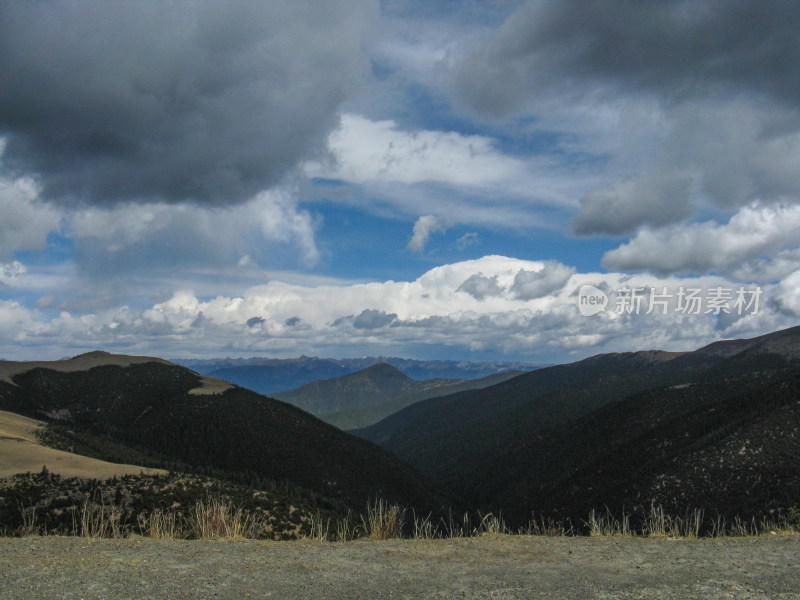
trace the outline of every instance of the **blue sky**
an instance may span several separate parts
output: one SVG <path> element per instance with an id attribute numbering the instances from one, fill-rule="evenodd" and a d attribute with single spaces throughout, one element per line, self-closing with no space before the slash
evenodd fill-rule
<path id="1" fill-rule="evenodd" d="M 0 15 L 0 354 L 9 359 L 58 358 L 93 349 L 176 357 L 394 354 L 401 356 L 560 362 L 603 352 L 650 348 L 689 349 L 723 338 L 752 336 L 797 324 L 800 309 L 800 54 L 795 40 L 800 10 L 794 2 L 579 1 L 427 2 L 336 2 L 157 3 L 7 3 Z M 647 305 L 659 290 L 672 298 L 666 312 L 626 310 L 622 290 L 634 288 Z M 589 284 L 608 296 L 607 309 L 591 316 L 580 313 L 581 290 Z M 681 308 L 679 291 L 700 288 L 706 303 L 696 315 Z M 759 305 L 740 314 L 732 303 L 737 290 L 760 290 Z M 732 301 L 720 312 L 707 303 L 714 289 L 728 290 Z"/>

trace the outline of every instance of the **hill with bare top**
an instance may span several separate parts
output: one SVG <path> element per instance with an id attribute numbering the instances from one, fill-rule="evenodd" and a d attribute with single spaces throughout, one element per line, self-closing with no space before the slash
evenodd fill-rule
<path id="1" fill-rule="evenodd" d="M 186 470 L 236 479 L 243 482 L 283 481 L 312 491 L 320 496 L 361 508 L 370 497 L 380 496 L 409 505 L 430 507 L 437 502 L 433 486 L 398 458 L 369 442 L 351 436 L 290 405 L 229 384 L 207 379 L 188 369 L 160 359 L 121 356 L 95 352 L 65 361 L 26 363 L 0 362 L 0 409 L 47 422 L 50 439 L 62 447 L 100 459 L 162 468 Z"/>

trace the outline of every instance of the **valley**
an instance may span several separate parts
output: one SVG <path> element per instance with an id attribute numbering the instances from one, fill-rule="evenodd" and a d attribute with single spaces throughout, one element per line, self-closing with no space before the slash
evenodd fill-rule
<path id="1" fill-rule="evenodd" d="M 637 531 L 645 531 L 655 508 L 675 516 L 697 514 L 697 534 L 708 535 L 737 521 L 793 523 L 800 499 L 800 327 L 751 339 L 718 342 L 693 351 L 677 353 L 652 351 L 595 356 L 576 363 L 545 367 L 528 372 L 502 371 L 482 378 L 413 380 L 391 364 L 378 362 L 356 372 L 312 382 L 270 398 L 164 360 L 94 352 L 54 363 L 0 363 L 0 405 L 7 422 L 27 427 L 25 441 L 37 450 L 15 455 L 9 448 L 23 441 L 3 440 L 5 474 L 46 469 L 57 475 L 103 478 L 107 473 L 168 472 L 211 478 L 211 485 L 293 490 L 292 496 L 305 499 L 309 515 L 326 510 L 332 523 L 351 523 L 348 511 L 359 513 L 375 498 L 428 518 L 436 536 L 453 529 L 439 526 L 453 515 L 502 515 L 502 527 L 515 532 L 541 517 L 575 533 L 589 533 L 588 514 L 599 511 Z M 71 460 L 98 461 L 95 472 L 59 471 L 59 462 L 46 453 L 70 453 Z M 310 413 L 345 424 L 367 422 L 368 426 L 346 433 Z"/>

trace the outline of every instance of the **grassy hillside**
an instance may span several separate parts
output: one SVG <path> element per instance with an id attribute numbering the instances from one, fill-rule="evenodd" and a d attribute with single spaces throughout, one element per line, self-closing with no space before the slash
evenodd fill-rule
<path id="1" fill-rule="evenodd" d="M 0 411 L 0 478 L 9 477 L 17 473 L 40 472 L 44 466 L 51 473 L 66 477 L 76 477 L 102 479 L 140 473 L 157 474 L 166 474 L 164 470 L 150 469 L 136 465 L 113 463 L 46 446 L 40 440 L 38 432 L 45 426 L 44 422 L 6 411 Z"/>

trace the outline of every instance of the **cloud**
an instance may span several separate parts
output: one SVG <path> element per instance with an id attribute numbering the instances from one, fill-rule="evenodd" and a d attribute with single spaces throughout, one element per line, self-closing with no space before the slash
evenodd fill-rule
<path id="1" fill-rule="evenodd" d="M 376 329 L 384 327 L 390 324 L 397 319 L 397 315 L 394 313 L 389 314 L 383 311 L 370 309 L 366 309 L 353 319 L 353 326 L 357 329 Z"/>
<path id="2" fill-rule="evenodd" d="M 56 295 L 51 293 L 52 294 L 47 294 L 38 298 L 35 303 L 35 308 L 51 308 L 55 306 L 56 302 Z"/>
<path id="3" fill-rule="evenodd" d="M 486 276 L 482 274 L 473 274 L 459 286 L 458 291 L 463 291 L 478 300 L 482 300 L 487 297 L 498 296 L 502 295 L 503 291 L 498 284 L 498 280 L 497 276 Z"/>
<path id="4" fill-rule="evenodd" d="M 97 1 L 77 3 L 64 1 L 15 3 L 4 6 L 0 20 L 0 129 L 7 137 L 6 159 L 9 167 L 40 177 L 44 198 L 106 204 L 125 201 L 192 202 L 223 205 L 244 201 L 275 184 L 300 161 L 312 156 L 337 124 L 339 106 L 360 86 L 363 63 L 362 41 L 377 10 L 371 2 L 355 0 L 330 5 L 301 1 L 168 4 L 147 0 L 135 4 Z"/>
<path id="5" fill-rule="evenodd" d="M 438 218 L 432 215 L 425 215 L 418 218 L 413 229 L 413 234 L 408 244 L 408 249 L 414 252 L 420 252 L 425 248 L 432 233 L 445 231 L 446 227 Z"/>
<path id="6" fill-rule="evenodd" d="M 0 263 L 0 289 L 7 286 L 8 287 L 14 286 L 17 279 L 27 271 L 26 267 L 18 261 L 14 261 L 6 263 Z"/>
<path id="7" fill-rule="evenodd" d="M 648 159 L 640 159 L 641 172 L 617 180 L 609 185 L 592 189 L 581 200 L 580 210 L 572 222 L 573 230 L 580 235 L 601 234 L 617 235 L 630 233 L 643 226 L 660 227 L 683 221 L 699 209 L 709 205 L 724 210 L 740 208 L 756 201 L 776 203 L 800 203 L 800 112 L 749 98 L 734 98 L 723 101 L 694 101 L 664 109 L 662 113 L 669 126 L 664 136 L 654 136 L 652 146 L 644 152 Z M 623 153 L 618 160 L 628 157 Z"/>
<path id="8" fill-rule="evenodd" d="M 581 199 L 581 209 L 572 221 L 573 230 L 580 235 L 601 233 L 618 235 L 630 232 L 643 225 L 658 226 L 680 221 L 691 214 L 692 208 L 689 203 L 689 191 L 690 183 L 689 179 L 672 176 L 661 177 L 656 174 L 652 176 L 633 177 L 618 181 L 607 187 L 592 190 Z"/>
<path id="9" fill-rule="evenodd" d="M 587 191 L 589 175 L 569 163 L 563 156 L 519 155 L 502 152 L 500 140 L 484 135 L 468 135 L 453 131 L 402 127 L 393 120 L 375 121 L 354 113 L 344 113 L 340 127 L 331 134 L 328 141 L 330 155 L 325 159 L 305 162 L 303 171 L 310 178 L 326 182 L 319 195 L 324 199 L 329 195 L 328 179 L 346 184 L 348 192 L 344 200 L 357 204 L 363 209 L 402 216 L 433 213 L 451 224 L 494 224 L 514 228 L 541 225 L 547 220 L 552 223 L 554 212 L 571 210 L 576 203 L 576 195 Z"/>
<path id="10" fill-rule="evenodd" d="M 756 203 L 738 210 L 725 225 L 711 221 L 657 230 L 646 229 L 639 232 L 632 240 L 604 254 L 603 263 L 606 268 L 626 271 L 633 270 L 648 270 L 659 273 L 704 273 L 712 271 L 734 275 L 735 279 L 769 281 L 786 276 L 800 266 L 800 256 L 796 252 L 800 238 L 800 205 L 764 205 Z"/>
<path id="11" fill-rule="evenodd" d="M 787 277 L 778 285 L 776 297 L 776 301 L 783 310 L 788 312 L 796 317 L 800 317 L 800 269 Z"/>
<path id="12" fill-rule="evenodd" d="M 575 272 L 575 268 L 563 264 L 557 261 L 545 261 L 539 271 L 520 270 L 515 277 L 510 290 L 516 297 L 525 300 L 530 300 L 543 297 L 562 288 Z"/>
<path id="13" fill-rule="evenodd" d="M 467 232 L 460 237 L 456 242 L 456 248 L 459 250 L 464 250 L 469 247 L 476 245 L 480 243 L 480 239 L 478 233 L 474 232 Z"/>
<path id="14" fill-rule="evenodd" d="M 474 107 L 491 114 L 507 114 L 521 109 L 546 90 L 565 96 L 580 96 L 590 87 L 599 95 L 631 92 L 655 94 L 672 102 L 745 90 L 797 105 L 800 94 L 800 83 L 795 75 L 800 69 L 800 55 L 795 48 L 794 35 L 800 24 L 800 7 L 791 2 L 771 3 L 768 10 L 758 3 L 745 0 L 710 3 L 693 3 L 676 0 L 661 2 L 619 1 L 612 4 L 597 0 L 561 0 L 553 2 L 529 1 L 506 20 L 505 24 L 483 43 L 466 52 L 456 82 L 461 93 Z"/>
<path id="15" fill-rule="evenodd" d="M 252 317 L 248 319 L 247 318 L 246 325 L 250 328 L 256 327 L 258 326 L 265 322 L 265 321 L 266 320 L 261 317 Z"/>
<path id="16" fill-rule="evenodd" d="M 655 165 L 664 173 L 691 173 L 696 179 L 701 193 L 717 206 L 724 209 L 737 208 L 755 201 L 799 201 L 800 192 L 800 107 L 789 108 L 744 96 L 720 102 L 712 101 L 688 103 L 671 109 L 668 116 L 674 124 L 661 149 L 662 157 Z"/>
<path id="17" fill-rule="evenodd" d="M 319 257 L 315 239 L 315 221 L 309 213 L 298 209 L 295 201 L 286 191 L 274 190 L 258 194 L 252 201 L 222 210 L 185 203 L 177 204 L 156 203 L 143 205 L 128 203 L 111 207 L 91 207 L 69 214 L 67 232 L 74 242 L 75 259 L 84 271 L 98 277 L 144 271 L 154 274 L 164 268 L 201 266 L 210 267 L 246 267 L 261 263 L 274 267 L 286 264 L 313 265 Z"/>
<path id="18" fill-rule="evenodd" d="M 679 289 L 692 287 L 707 291 L 721 287 L 736 291 L 742 284 L 723 276 L 682 277 L 615 273 L 579 273 L 561 263 L 523 260 L 500 256 L 486 256 L 480 259 L 442 265 L 411 281 L 301 285 L 274 280 L 236 295 L 220 295 L 203 298 L 186 288 L 139 310 L 126 306 L 110 306 L 79 315 L 64 312 L 52 317 L 18 304 L 0 300 L 0 355 L 40 357 L 57 352 L 53 358 L 85 349 L 100 347 L 122 352 L 176 356 L 217 355 L 222 346 L 229 353 L 283 355 L 313 354 L 335 356 L 389 353 L 403 355 L 498 358 L 504 354 L 541 361 L 570 360 L 601 352 L 659 348 L 685 350 L 725 337 L 746 337 L 797 324 L 796 273 L 779 284 L 764 284 L 758 312 L 718 315 L 705 311 L 687 315 L 676 310 Z M 588 283 L 611 294 L 608 311 L 591 317 L 581 316 L 577 306 L 579 289 Z M 619 310 L 622 288 L 641 290 L 644 308 L 638 314 Z M 666 289 L 671 296 L 668 313 L 645 311 L 649 297 Z M 491 292 L 479 298 L 464 291 L 465 282 L 491 282 Z"/>
<path id="19" fill-rule="evenodd" d="M 554 2 L 527 2 L 482 41 L 464 49 L 455 78 L 455 94 L 478 114 L 504 118 L 535 117 L 541 128 L 551 127 L 569 141 L 559 147 L 577 162 L 590 158 L 597 166 L 598 181 L 580 193 L 580 209 L 572 223 L 574 233 L 617 235 L 633 233 L 641 227 L 665 228 L 707 208 L 736 209 L 754 202 L 800 202 L 800 86 L 796 75 L 800 60 L 792 32 L 800 25 L 800 6 L 787 2 L 773 3 L 767 12 L 757 3 L 745 1 L 694 3 L 672 0 L 657 3 L 626 0 L 611 5 L 601 1 L 558 0 Z"/>
<path id="20" fill-rule="evenodd" d="M 61 211 L 41 203 L 38 199 L 39 188 L 33 180 L 27 177 L 14 179 L 0 176 L 0 237 L 0 261 L 12 257 L 16 250 L 42 250 L 46 248 L 48 235 L 60 229 Z"/>
<path id="21" fill-rule="evenodd" d="M 340 179 L 355 183 L 386 182 L 409 184 L 424 182 L 440 182 L 462 186 L 488 186 L 520 175 L 526 170 L 523 160 L 504 154 L 496 149 L 494 140 L 486 136 L 466 135 L 452 131 L 419 130 L 409 131 L 401 129 L 393 120 L 373 121 L 356 114 L 343 114 L 340 127 L 330 135 L 329 144 L 333 159 L 331 163 L 309 162 L 304 169 L 308 175 Z"/>

